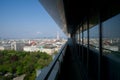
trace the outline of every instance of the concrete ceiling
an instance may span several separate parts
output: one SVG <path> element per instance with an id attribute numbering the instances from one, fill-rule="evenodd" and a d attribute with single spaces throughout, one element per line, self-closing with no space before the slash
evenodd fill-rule
<path id="1" fill-rule="evenodd" d="M 63 30 L 64 33 L 68 35 L 72 33 L 76 28 L 78 24 L 79 26 L 86 17 L 87 16 L 96 15 L 96 12 L 100 12 L 98 13 L 102 14 L 101 20 L 103 21 L 112 16 L 115 14 L 120 12 L 120 5 L 118 0 L 109 1 L 109 2 L 105 0 L 39 0 L 40 2 L 51 16 L 62 30 Z M 110 14 L 108 13 L 112 13 L 112 15 Z"/>

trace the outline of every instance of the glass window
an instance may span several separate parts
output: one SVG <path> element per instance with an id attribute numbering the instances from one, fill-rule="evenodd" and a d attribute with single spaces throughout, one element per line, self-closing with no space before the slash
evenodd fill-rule
<path id="1" fill-rule="evenodd" d="M 78 45 L 80 41 L 79 38 L 79 29 L 78 29 L 75 36 L 76 40 L 76 42 Z"/>
<path id="2" fill-rule="evenodd" d="M 99 50 L 99 26 L 97 25 L 94 27 L 90 28 L 89 33 L 89 47 L 94 49 Z"/>
<path id="3" fill-rule="evenodd" d="M 94 49 L 99 50 L 99 28 L 98 21 L 99 23 L 98 19 L 99 21 L 99 15 L 97 14 L 94 16 L 91 15 L 91 17 L 89 17 L 89 47 Z"/>
<path id="4" fill-rule="evenodd" d="M 88 38 L 87 31 L 85 31 L 83 32 L 84 36 L 83 41 L 83 45 L 87 46 L 88 44 Z"/>
<path id="5" fill-rule="evenodd" d="M 95 16 L 90 15 L 92 16 L 89 17 L 89 26 L 90 28 L 96 26 L 97 25 L 99 21 L 99 16 L 97 12 Z"/>
<path id="6" fill-rule="evenodd" d="M 82 36 L 82 31 L 80 34 L 80 44 L 82 44 L 82 39 L 83 41 Z"/>
<path id="7" fill-rule="evenodd" d="M 86 21 L 83 25 L 84 30 L 83 35 L 83 45 L 87 46 L 88 42 L 87 38 L 88 40 L 87 28 L 87 23 Z"/>
<path id="8" fill-rule="evenodd" d="M 103 33 L 102 35 L 103 35 L 102 47 L 103 53 L 103 54 L 114 53 L 115 52 L 120 53 L 120 14 L 119 14 L 115 16 L 102 23 L 103 28 L 102 26 L 103 31 L 102 29 Z"/>
<path id="9" fill-rule="evenodd" d="M 80 43 L 80 38 L 79 33 L 80 33 L 79 29 L 79 25 L 78 24 L 78 28 L 75 35 L 77 45 L 78 44 Z"/>
<path id="10" fill-rule="evenodd" d="M 84 43 L 81 41 L 83 40 L 82 37 L 83 36 L 82 31 L 82 25 L 80 28 L 80 44 Z"/>

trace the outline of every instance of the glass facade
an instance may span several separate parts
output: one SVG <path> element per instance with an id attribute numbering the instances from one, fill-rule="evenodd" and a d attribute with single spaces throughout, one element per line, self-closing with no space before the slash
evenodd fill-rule
<path id="1" fill-rule="evenodd" d="M 87 27 L 87 22 L 84 22 L 83 26 L 83 30 L 85 30 L 83 33 L 83 45 L 87 46 L 88 42 L 88 38 Z"/>
<path id="2" fill-rule="evenodd" d="M 79 29 L 78 29 L 75 36 L 76 39 L 76 43 L 79 44 L 80 43 L 80 39 L 79 36 L 80 38 L 79 33 Z"/>
<path id="3" fill-rule="evenodd" d="M 90 17 L 89 19 L 89 23 L 87 25 L 87 22 L 83 22 L 83 23 L 77 31 L 76 35 L 77 43 L 81 44 L 82 45 L 86 46 L 88 45 L 88 41 L 89 41 L 89 45 L 90 49 L 93 49 L 99 52 L 100 48 L 101 45 L 102 49 L 102 52 L 103 54 L 115 52 L 120 53 L 120 25 L 119 27 L 120 23 L 120 14 L 117 15 L 103 22 L 99 23 L 98 24 L 99 20 L 98 16 L 96 17 L 92 17 L 94 18 Z M 101 40 L 102 44 L 100 44 L 100 27 L 102 28 L 102 32 L 101 30 L 102 36 L 101 34 L 102 42 Z M 89 34 L 88 35 L 88 30 L 89 30 Z M 89 29 L 86 29 L 88 28 L 88 27 L 89 25 Z M 101 27 L 100 25 L 101 23 Z M 88 37 L 89 35 L 89 39 Z"/>
<path id="4" fill-rule="evenodd" d="M 97 25 L 94 27 L 90 28 L 89 33 L 89 47 L 94 49 L 99 50 L 99 26 Z"/>
<path id="5" fill-rule="evenodd" d="M 112 80 L 114 79 L 109 79 L 109 77 L 112 76 L 116 77 L 116 80 L 120 80 L 117 78 L 119 75 L 119 73 L 115 73 L 120 69 L 116 66 L 119 66 L 119 62 L 118 61 L 120 57 L 119 55 L 120 51 L 120 14 L 116 14 L 118 15 L 112 17 L 105 20 L 102 20 L 102 17 L 104 17 L 99 15 L 88 17 L 88 19 L 84 20 L 83 21 L 81 25 L 78 29 L 76 35 L 80 37 L 76 38 L 80 40 L 79 41 L 77 40 L 79 42 L 78 53 L 80 55 L 78 55 L 81 62 L 85 67 L 88 71 L 88 73 L 87 74 L 93 77 L 94 77 L 95 80 L 98 80 L 100 77 L 102 75 L 104 76 L 105 80 Z M 107 74 L 108 70 L 110 76 L 108 76 Z M 103 69 L 104 73 L 102 74 L 101 75 L 102 71 Z M 113 75 L 114 74 L 116 75 Z"/>
<path id="6" fill-rule="evenodd" d="M 80 58 L 83 58 L 80 60 L 87 61 L 85 60 L 86 58 L 89 63 L 89 50 L 95 51 L 96 52 L 101 55 L 105 55 L 111 53 L 120 53 L 120 14 L 117 15 L 113 17 L 108 19 L 109 20 L 104 21 L 100 21 L 100 17 L 98 15 L 90 17 L 87 18 L 89 19 L 83 20 L 83 21 L 81 25 L 79 27 L 76 33 L 76 39 L 78 40 L 76 40 L 78 44 L 82 45 L 84 46 L 82 46 L 80 47 L 79 48 L 79 53 Z M 86 49 L 87 47 L 86 51 L 82 48 L 86 46 Z M 96 56 L 99 57 L 100 60 L 100 56 Z M 87 59 L 86 57 L 87 55 Z"/>
<path id="7" fill-rule="evenodd" d="M 79 34 L 80 38 L 80 44 L 84 43 L 83 42 L 83 38 L 82 27 L 80 29 L 80 36 Z"/>
<path id="8" fill-rule="evenodd" d="M 116 53 L 120 53 L 120 14 L 117 15 L 107 20 L 102 23 L 102 36 L 103 34 L 102 41 L 102 46 L 103 54 Z"/>

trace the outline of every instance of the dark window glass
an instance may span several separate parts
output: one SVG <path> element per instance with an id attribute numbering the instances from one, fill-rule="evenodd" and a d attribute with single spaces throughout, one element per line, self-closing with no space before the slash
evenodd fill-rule
<path id="1" fill-rule="evenodd" d="M 103 51 L 104 54 L 113 53 L 115 52 L 120 53 L 120 14 L 117 15 L 109 19 L 102 23 L 103 28 L 102 26 L 103 31 L 102 29 L 103 33 L 102 36 L 103 34 L 103 39 L 102 43 Z"/>
<path id="2" fill-rule="evenodd" d="M 97 25 L 99 21 L 99 16 L 97 12 L 95 16 L 90 15 L 92 16 L 89 17 L 89 26 L 90 28 L 96 26 Z"/>

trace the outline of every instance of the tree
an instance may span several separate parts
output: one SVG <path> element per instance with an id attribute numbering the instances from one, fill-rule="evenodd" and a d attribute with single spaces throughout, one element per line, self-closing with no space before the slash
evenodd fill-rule
<path id="1" fill-rule="evenodd" d="M 13 74 L 19 75 L 26 74 L 26 75 L 25 79 L 28 80 L 34 80 L 36 75 L 36 69 L 40 69 L 43 68 L 49 64 L 52 60 L 52 56 L 51 56 L 44 52 L 29 52 L 21 51 L 7 50 L 3 50 L 5 51 L 0 51 L 0 64 L 3 64 L 1 65 L 0 66 L 0 73 L 1 71 L 3 75 L 6 73 L 10 73 L 9 72 Z M 11 76 L 7 77 L 5 77 L 4 75 L 3 79 L 7 80 L 6 79 L 10 80 L 11 78 Z"/>

